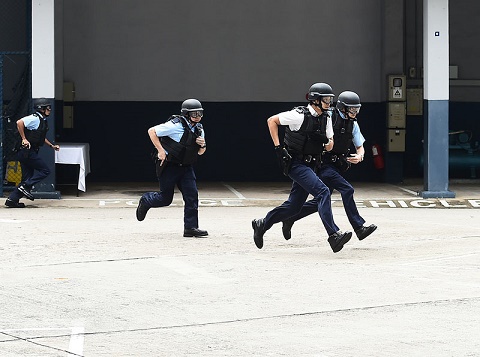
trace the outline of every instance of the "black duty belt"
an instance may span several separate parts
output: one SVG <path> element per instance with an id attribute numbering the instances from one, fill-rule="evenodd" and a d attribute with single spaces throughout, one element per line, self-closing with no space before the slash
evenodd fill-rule
<path id="1" fill-rule="evenodd" d="M 320 161 L 320 155 L 313 155 L 307 154 L 309 155 L 297 155 L 295 158 L 304 163 L 308 164 L 312 164 Z"/>
<path id="2" fill-rule="evenodd" d="M 334 163 L 341 159 L 343 156 L 344 155 L 334 154 L 327 153 L 323 155 L 323 159 L 322 161 L 326 163 Z"/>

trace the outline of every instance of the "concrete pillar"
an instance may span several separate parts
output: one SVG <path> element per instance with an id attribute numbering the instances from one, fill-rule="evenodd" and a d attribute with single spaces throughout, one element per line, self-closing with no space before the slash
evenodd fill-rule
<path id="1" fill-rule="evenodd" d="M 54 27 L 54 4 L 55 0 L 32 0 L 32 99 L 45 98 L 49 99 L 52 104 L 52 112 L 48 119 L 49 131 L 47 135 L 48 140 L 54 143 L 55 139 L 55 52 L 54 40 L 55 38 Z M 60 193 L 55 190 L 55 160 L 54 151 L 48 147 L 43 146 L 39 154 L 51 169 L 51 174 L 41 182 L 35 186 L 33 192 L 35 197 L 42 198 L 60 198 Z"/>
<path id="2" fill-rule="evenodd" d="M 424 190 L 420 193 L 423 198 L 445 197 L 450 198 L 455 197 L 455 193 L 448 190 L 448 182 L 449 178 L 448 171 L 449 155 L 448 151 L 449 103 L 449 33 L 448 0 L 424 0 L 423 14 L 424 18 L 424 51 L 424 109 L 425 131 L 424 150 L 425 154 L 424 167 Z"/>

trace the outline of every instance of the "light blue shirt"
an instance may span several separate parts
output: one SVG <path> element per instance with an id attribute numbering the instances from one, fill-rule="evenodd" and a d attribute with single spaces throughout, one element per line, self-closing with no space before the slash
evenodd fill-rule
<path id="1" fill-rule="evenodd" d="M 40 124 L 40 120 L 41 116 L 37 116 L 38 114 L 37 115 L 31 114 L 21 119 L 23 122 L 26 129 L 31 130 L 37 130 Z"/>
<path id="2" fill-rule="evenodd" d="M 362 134 L 360 130 L 360 128 L 357 121 L 354 121 L 352 133 L 353 139 L 353 143 L 355 147 L 356 148 L 362 146 L 365 141 L 365 139 Z M 338 111 L 338 112 L 343 119 L 346 119 L 345 115 L 342 112 Z"/>
<path id="3" fill-rule="evenodd" d="M 184 132 L 184 128 L 181 122 L 174 123 L 172 120 L 167 121 L 167 122 L 154 126 L 155 132 L 158 137 L 167 136 L 179 143 Z M 195 130 L 195 126 L 192 126 L 183 116 L 178 119 L 185 121 L 192 132 Z M 205 134 L 202 128 L 200 136 L 205 138 Z"/>

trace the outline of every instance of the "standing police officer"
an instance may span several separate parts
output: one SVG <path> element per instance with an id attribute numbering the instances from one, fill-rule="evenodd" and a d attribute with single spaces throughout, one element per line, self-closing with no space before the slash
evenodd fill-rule
<path id="1" fill-rule="evenodd" d="M 307 97 L 309 104 L 305 107 L 297 107 L 290 111 L 280 113 L 271 117 L 267 121 L 270 133 L 277 155 L 282 166 L 284 174 L 289 176 L 293 181 L 289 197 L 283 204 L 268 212 L 265 218 L 252 220 L 252 225 L 254 232 L 254 242 L 260 250 L 263 246 L 263 235 L 274 224 L 285 220 L 299 212 L 304 204 L 309 194 L 313 195 L 316 200 L 316 210 L 319 214 L 329 236 L 328 241 L 334 253 L 339 252 L 352 236 L 351 232 L 341 232 L 334 222 L 331 206 L 330 192 L 326 185 L 319 179 L 314 170 L 324 149 L 329 151 L 333 146 L 331 120 L 327 113 L 334 96 L 332 89 L 327 83 L 315 83 L 310 87 Z M 288 126 L 285 131 L 284 147 L 280 146 L 279 131 L 278 127 L 282 125 Z M 324 134 L 321 129 L 321 123 L 326 120 L 328 125 Z"/>
<path id="2" fill-rule="evenodd" d="M 353 197 L 354 193 L 354 188 L 341 174 L 350 168 L 350 164 L 357 164 L 363 161 L 365 152 L 363 145 L 365 140 L 360 130 L 356 117 L 360 109 L 361 105 L 359 96 L 355 92 L 349 91 L 344 91 L 339 95 L 336 107 L 333 113 L 332 118 L 335 143 L 332 150 L 323 154 L 321 167 L 318 174 L 321 180 L 328 186 L 330 190 L 336 189 L 341 194 L 342 200 L 347 217 L 359 240 L 363 240 L 377 229 L 376 225 L 372 224 L 367 227 L 364 226 L 365 220 L 361 217 L 359 213 Z M 291 228 L 295 221 L 315 212 L 317 203 L 315 198 L 306 203 L 298 214 L 288 219 L 283 221 L 282 231 L 285 239 L 291 239 Z M 348 154 L 353 143 L 356 150 L 355 154 Z"/>
<path id="3" fill-rule="evenodd" d="M 50 174 L 50 169 L 44 161 L 38 154 L 40 148 L 45 143 L 58 152 L 60 147 L 51 143 L 46 137 L 48 126 L 47 118 L 51 112 L 51 102 L 43 97 L 35 101 L 34 108 L 36 112 L 17 121 L 17 128 L 20 136 L 17 148 L 17 158 L 21 165 L 22 173 L 22 180 L 17 188 L 15 188 L 6 200 L 5 205 L 10 208 L 24 208 L 25 204 L 18 201 L 24 196 L 33 201 L 34 197 L 31 191 L 32 187 Z"/>
<path id="4" fill-rule="evenodd" d="M 169 206 L 173 200 L 175 184 L 179 189 L 185 202 L 184 211 L 184 237 L 201 237 L 209 235 L 207 231 L 199 229 L 198 218 L 198 191 L 196 183 L 196 177 L 192 166 L 197 160 L 198 155 L 203 155 L 206 150 L 205 136 L 201 122 L 203 115 L 203 109 L 201 103 L 196 99 L 186 99 L 181 106 L 181 115 L 172 115 L 167 122 L 157 125 L 148 129 L 148 134 L 157 151 L 157 172 L 160 188 L 160 192 L 146 192 L 140 199 L 136 212 L 137 221 L 143 221 L 149 209 L 153 207 Z"/>

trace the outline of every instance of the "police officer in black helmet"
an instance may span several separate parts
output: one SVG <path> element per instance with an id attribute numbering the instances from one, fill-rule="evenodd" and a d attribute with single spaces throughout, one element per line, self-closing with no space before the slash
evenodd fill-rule
<path id="1" fill-rule="evenodd" d="M 317 200 L 316 211 L 318 212 L 328 234 L 328 241 L 334 253 L 339 252 L 352 236 L 352 232 L 341 232 L 333 219 L 329 189 L 319 178 L 314 171 L 319 162 L 323 150 L 330 150 L 333 146 L 333 133 L 331 119 L 328 113 L 334 95 L 331 87 L 325 83 L 316 83 L 310 87 L 307 97 L 309 102 L 307 106 L 297 107 L 290 111 L 280 113 L 269 118 L 267 122 L 272 140 L 284 174 L 289 176 L 293 181 L 289 197 L 283 204 L 268 212 L 265 218 L 255 219 L 251 223 L 254 231 L 254 242 L 259 249 L 263 247 L 263 237 L 265 233 L 274 224 L 285 220 L 299 212 L 304 204 L 309 194 L 313 195 Z M 286 126 L 284 142 L 282 146 L 279 137 L 279 126 Z"/>
<path id="2" fill-rule="evenodd" d="M 363 145 L 365 140 L 361 132 L 356 118 L 361 106 L 360 99 L 357 93 L 350 91 L 344 91 L 339 95 L 336 107 L 332 114 L 332 122 L 333 126 L 335 143 L 332 150 L 323 154 L 321 167 L 318 173 L 321 180 L 328 186 L 332 192 L 334 188 L 341 194 L 342 200 L 347 217 L 359 240 L 363 240 L 377 229 L 376 225 L 372 224 L 368 226 L 364 226 L 365 221 L 360 215 L 354 200 L 354 188 L 342 175 L 345 171 L 349 169 L 351 164 L 358 164 L 363 161 L 365 152 Z M 299 213 L 283 222 L 282 230 L 285 239 L 291 239 L 291 229 L 294 222 L 316 211 L 317 201 L 314 199 L 307 202 Z M 352 143 L 355 148 L 355 153 L 350 154 Z"/>
<path id="3" fill-rule="evenodd" d="M 18 142 L 16 148 L 18 161 L 20 162 L 22 171 L 22 180 L 17 188 L 15 188 L 6 200 L 5 205 L 10 208 L 24 208 L 25 204 L 18 201 L 24 196 L 30 200 L 34 201 L 34 197 L 31 191 L 32 187 L 50 174 L 50 170 L 48 166 L 38 154 L 40 148 L 45 144 L 57 151 L 61 148 L 51 143 L 46 137 L 48 126 L 47 118 L 51 112 L 51 102 L 43 97 L 34 101 L 34 105 L 35 113 L 20 119 L 16 122 L 19 135 Z"/>
<path id="4" fill-rule="evenodd" d="M 202 104 L 196 99 L 186 99 L 181 106 L 181 115 L 172 115 L 167 122 L 157 125 L 148 129 L 148 134 L 157 151 L 157 172 L 160 188 L 160 192 L 147 192 L 141 196 L 136 212 L 137 220 L 143 221 L 149 209 L 153 207 L 162 207 L 170 205 L 173 199 L 175 185 L 181 192 L 185 203 L 184 210 L 184 237 L 203 237 L 208 235 L 207 231 L 199 229 L 198 216 L 198 191 L 196 183 L 196 178 L 192 164 L 196 162 L 199 155 L 203 155 L 206 150 L 205 134 L 201 122 L 203 115 Z"/>

